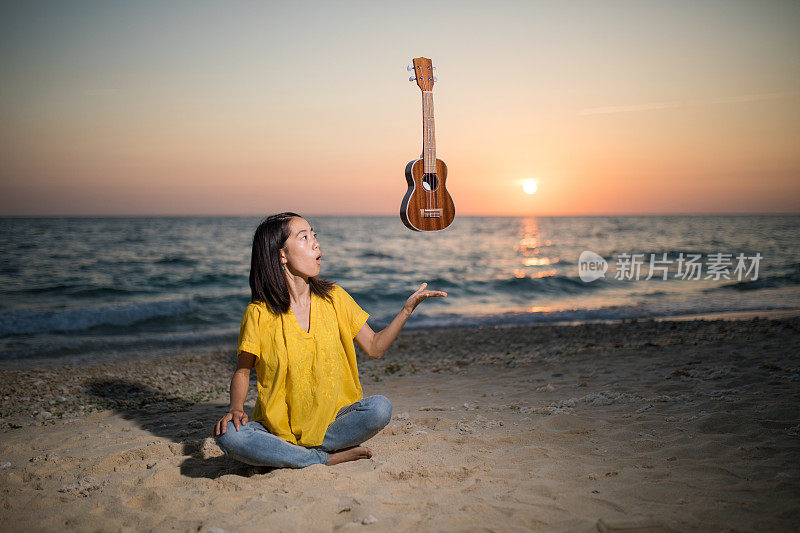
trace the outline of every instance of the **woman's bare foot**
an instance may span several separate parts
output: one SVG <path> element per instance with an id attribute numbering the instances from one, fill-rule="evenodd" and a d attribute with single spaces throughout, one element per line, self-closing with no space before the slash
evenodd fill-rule
<path id="1" fill-rule="evenodd" d="M 373 454 L 372 450 L 365 446 L 356 446 L 338 451 L 329 454 L 328 466 L 338 464 L 343 462 L 352 461 L 360 459 L 371 458 Z"/>

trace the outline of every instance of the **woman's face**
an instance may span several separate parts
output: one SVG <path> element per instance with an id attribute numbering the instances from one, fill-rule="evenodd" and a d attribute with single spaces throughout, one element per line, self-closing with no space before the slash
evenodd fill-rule
<path id="1" fill-rule="evenodd" d="M 290 220 L 289 225 L 290 233 L 281 251 L 281 261 L 291 274 L 305 278 L 317 276 L 320 271 L 322 254 L 314 232 L 308 222 L 304 218 L 295 217 Z"/>

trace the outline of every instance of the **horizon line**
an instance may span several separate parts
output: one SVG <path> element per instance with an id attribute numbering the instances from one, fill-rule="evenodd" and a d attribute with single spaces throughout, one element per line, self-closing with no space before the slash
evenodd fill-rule
<path id="1" fill-rule="evenodd" d="M 458 216 L 462 218 L 528 218 L 532 217 L 551 218 L 584 217 L 606 217 L 681 216 L 800 216 L 800 211 L 796 212 L 711 212 L 707 213 L 683 212 L 617 213 L 581 214 L 464 214 Z M 270 212 L 266 214 L 46 214 L 28 214 L 10 215 L 0 214 L 0 219 L 27 218 L 256 218 L 269 216 Z M 316 217 L 349 217 L 353 218 L 364 217 L 400 217 L 396 214 L 341 214 L 319 213 L 306 213 L 301 216 Z"/>

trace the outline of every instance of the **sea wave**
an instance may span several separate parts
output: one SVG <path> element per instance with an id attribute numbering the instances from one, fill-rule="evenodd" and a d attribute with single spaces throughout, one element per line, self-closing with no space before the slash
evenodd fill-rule
<path id="1" fill-rule="evenodd" d="M 156 291 L 149 290 L 145 287 L 135 288 L 128 288 L 116 286 L 100 285 L 92 285 L 84 283 L 58 283 L 35 286 L 29 286 L 25 288 L 6 290 L 6 294 L 10 296 L 24 296 L 38 297 L 44 295 L 50 298 L 57 297 L 84 298 L 123 297 L 151 293 Z"/>
<path id="2" fill-rule="evenodd" d="M 460 217 L 449 231 L 428 235 L 410 234 L 399 228 L 397 217 L 321 217 L 313 223 L 324 229 L 320 245 L 327 252 L 322 275 L 342 285 L 370 316 L 371 326 L 390 321 L 421 282 L 428 281 L 428 288 L 448 291 L 448 298 L 433 298 L 421 304 L 409 321 L 408 328 L 611 320 L 796 306 L 800 293 L 800 261 L 796 245 L 800 229 L 800 217 Z M 161 346 L 184 342 L 216 342 L 213 331 L 233 331 L 233 341 L 249 297 L 248 279 L 252 238 L 259 218 L 156 217 L 152 218 L 0 219 L 5 255 L 0 265 L 0 359 L 9 351 L 22 354 L 58 353 L 58 349 L 104 351 L 120 346 L 148 346 L 158 338 Z M 752 256 L 756 247 L 761 254 L 760 279 L 753 281 L 655 279 L 636 283 L 614 279 L 617 253 L 667 253 L 674 271 L 678 254 L 741 253 Z M 593 250 L 609 261 L 607 276 L 587 284 L 579 279 L 575 263 L 583 250 Z"/>
<path id="3" fill-rule="evenodd" d="M 360 257 L 365 258 L 391 259 L 395 257 L 391 254 L 375 250 L 370 251 L 366 251 L 359 253 Z"/>
<path id="4" fill-rule="evenodd" d="M 167 289 L 191 287 L 202 287 L 221 284 L 234 284 L 238 285 L 246 281 L 247 275 L 239 273 L 215 272 L 208 272 L 204 273 L 197 273 L 174 280 L 172 275 L 161 273 L 151 277 L 147 282 L 148 285 L 159 287 L 161 290 Z"/>
<path id="5" fill-rule="evenodd" d="M 189 258 L 183 255 L 166 255 L 157 260 L 153 261 L 153 263 L 158 264 L 167 264 L 185 266 L 191 266 L 199 263 L 196 259 Z"/>
<path id="6" fill-rule="evenodd" d="M 21 309 L 0 311 L 0 338 L 11 335 L 85 331 L 98 326 L 130 326 L 150 319 L 185 314 L 192 311 L 195 305 L 191 298 L 150 302 L 134 303 L 83 308 L 57 309 Z"/>
<path id="7" fill-rule="evenodd" d="M 764 289 L 800 285 L 800 270 L 797 271 L 775 276 L 761 277 L 755 280 L 745 280 L 728 283 L 712 288 L 706 290 L 705 292 L 712 292 L 722 290 L 750 291 Z"/>
<path id="8" fill-rule="evenodd" d="M 550 311 L 493 313 L 489 314 L 469 314 L 462 315 L 451 313 L 435 314 L 415 313 L 408 321 L 405 329 L 424 329 L 505 325 L 539 325 L 561 323 L 611 322 L 634 319 L 649 319 L 734 312 L 788 310 L 797 308 L 789 306 L 771 306 L 761 304 L 730 306 L 686 304 L 666 307 L 652 306 L 612 306 L 593 309 L 570 309 Z M 384 328 L 390 323 L 395 315 L 383 315 L 378 317 L 373 317 L 369 322 L 373 328 Z"/>
<path id="9" fill-rule="evenodd" d="M 27 339 L 10 344 L 6 338 L 0 345 L 0 359 L 8 360 L 35 357 L 65 357 L 78 355 L 96 360 L 100 357 L 123 357 L 130 352 L 150 352 L 157 349 L 161 350 L 200 349 L 213 347 L 222 349 L 229 348 L 233 355 L 235 351 L 238 328 L 231 328 L 164 334 L 151 334 L 147 336 L 85 337 L 73 338 L 61 336 L 52 336 L 46 339 L 41 338 Z"/>
<path id="10" fill-rule="evenodd" d="M 521 292 L 570 295 L 584 293 L 597 290 L 606 287 L 608 282 L 602 278 L 591 283 L 584 282 L 577 277 L 554 274 L 540 277 L 514 277 L 487 281 L 477 282 L 483 291 L 498 291 L 510 294 L 517 294 Z"/>

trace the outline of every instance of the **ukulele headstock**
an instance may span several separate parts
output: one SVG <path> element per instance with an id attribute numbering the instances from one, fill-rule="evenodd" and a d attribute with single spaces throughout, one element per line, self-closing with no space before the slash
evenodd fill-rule
<path id="1" fill-rule="evenodd" d="M 413 58 L 413 69 L 415 76 L 410 77 L 409 81 L 416 81 L 417 84 L 422 91 L 432 91 L 435 82 L 439 80 L 432 74 L 436 67 L 432 66 L 432 62 L 431 59 L 423 57 Z M 412 70 L 412 65 L 409 65 L 409 70 Z"/>

